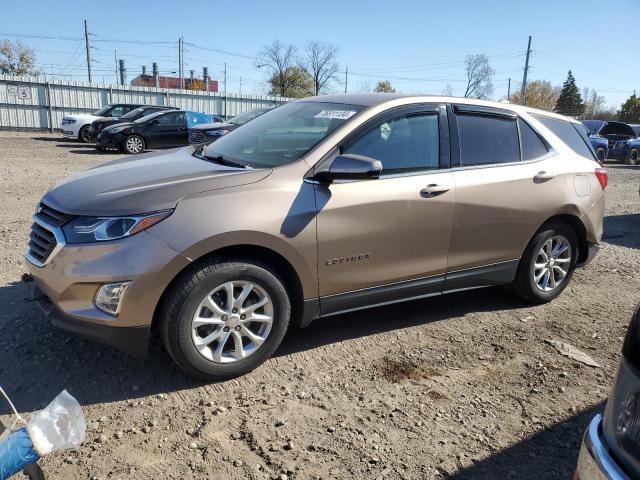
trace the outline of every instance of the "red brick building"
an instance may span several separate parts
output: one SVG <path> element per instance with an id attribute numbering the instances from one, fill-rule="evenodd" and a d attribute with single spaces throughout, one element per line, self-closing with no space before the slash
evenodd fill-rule
<path id="1" fill-rule="evenodd" d="M 159 82 L 158 86 L 161 88 L 180 89 L 180 78 L 176 77 L 160 76 L 158 78 Z M 150 75 L 139 75 L 131 81 L 131 86 L 147 86 L 151 87 L 155 86 L 154 76 Z M 194 88 L 191 88 L 191 82 L 190 78 L 185 78 L 184 81 L 185 89 L 201 90 L 205 90 L 204 85 L 204 81 L 201 79 L 194 79 Z M 218 92 L 218 81 L 214 80 L 209 80 L 209 92 Z"/>

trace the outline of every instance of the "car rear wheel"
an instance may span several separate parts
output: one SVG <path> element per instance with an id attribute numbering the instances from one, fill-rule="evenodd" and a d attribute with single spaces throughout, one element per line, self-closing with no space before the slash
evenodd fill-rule
<path id="1" fill-rule="evenodd" d="M 145 149 L 145 142 L 143 138 L 137 135 L 130 135 L 125 138 L 123 145 L 123 149 L 125 153 L 132 154 L 137 154 L 142 153 Z"/>
<path id="2" fill-rule="evenodd" d="M 517 296 L 529 302 L 536 303 L 546 303 L 559 296 L 571 280 L 578 256 L 578 240 L 574 229 L 567 225 L 559 222 L 555 222 L 543 226 L 530 241 L 520 261 L 512 289 Z"/>
<path id="3" fill-rule="evenodd" d="M 604 148 L 601 147 L 596 149 L 596 155 L 599 162 L 603 162 L 606 158 L 606 152 Z"/>
<path id="4" fill-rule="evenodd" d="M 638 163 L 638 150 L 636 149 L 631 149 L 628 154 L 625 160 L 625 163 L 629 165 L 637 165 Z"/>
<path id="5" fill-rule="evenodd" d="M 78 135 L 78 140 L 83 143 L 88 143 L 92 141 L 91 136 L 89 132 L 89 125 L 86 125 L 82 127 L 81 128 Z"/>
<path id="6" fill-rule="evenodd" d="M 208 261 L 192 269 L 179 278 L 163 302 L 160 313 L 160 327 L 162 339 L 166 349 L 178 365 L 189 375 L 208 380 L 222 380 L 246 374 L 267 360 L 279 346 L 288 328 L 291 308 L 288 294 L 281 280 L 267 267 L 253 262 L 237 261 Z"/>

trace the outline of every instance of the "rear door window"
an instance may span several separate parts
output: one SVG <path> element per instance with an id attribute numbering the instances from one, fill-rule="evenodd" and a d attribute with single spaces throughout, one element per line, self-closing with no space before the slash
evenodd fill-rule
<path id="1" fill-rule="evenodd" d="M 541 157 L 547 154 L 549 150 L 545 142 L 540 137 L 526 122 L 519 118 L 518 120 L 518 124 L 520 132 L 520 137 L 522 154 L 522 158 L 524 161 L 531 160 Z"/>
<path id="2" fill-rule="evenodd" d="M 577 154 L 584 157 L 592 160 L 596 160 L 596 158 L 588 138 L 585 133 L 580 131 L 569 121 L 538 114 L 530 114 L 535 118 L 553 133 Z"/>
<path id="3" fill-rule="evenodd" d="M 520 151 L 518 131 L 515 118 L 481 114 L 465 113 L 456 115 L 460 148 L 460 160 L 461 166 L 474 166 L 520 162 Z"/>

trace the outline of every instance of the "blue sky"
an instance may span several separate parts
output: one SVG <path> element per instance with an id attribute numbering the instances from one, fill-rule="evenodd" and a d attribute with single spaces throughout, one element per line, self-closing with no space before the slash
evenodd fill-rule
<path id="1" fill-rule="evenodd" d="M 585 87 L 596 89 L 611 105 L 618 106 L 636 89 L 640 90 L 640 62 L 638 36 L 630 25 L 640 17 L 640 0 L 572 0 L 500 1 L 496 0 L 402 1 L 256 1 L 123 1 L 81 2 L 31 0 L 27 2 L 4 2 L 0 18 L 0 38 L 18 39 L 35 49 L 39 66 L 45 72 L 86 81 L 86 69 L 82 20 L 87 19 L 92 36 L 94 80 L 112 82 L 115 78 L 114 54 L 126 60 L 129 80 L 156 60 L 164 72 L 178 71 L 177 39 L 182 34 L 187 42 L 185 55 L 186 71 L 193 68 L 198 75 L 205 64 L 214 78 L 220 78 L 226 61 L 228 70 L 228 90 L 245 93 L 265 93 L 267 73 L 255 67 L 255 57 L 261 46 L 275 39 L 303 46 L 306 39 L 314 38 L 338 45 L 340 69 L 349 68 L 349 91 L 361 91 L 386 78 L 400 91 L 440 94 L 450 84 L 454 95 L 464 94 L 464 57 L 468 54 L 486 53 L 494 70 L 494 100 L 506 97 L 508 77 L 513 89 L 520 88 L 528 34 L 533 36 L 530 80 L 545 79 L 560 85 L 571 68 L 581 90 Z M 336 83 L 334 89 L 341 92 L 345 85 Z"/>

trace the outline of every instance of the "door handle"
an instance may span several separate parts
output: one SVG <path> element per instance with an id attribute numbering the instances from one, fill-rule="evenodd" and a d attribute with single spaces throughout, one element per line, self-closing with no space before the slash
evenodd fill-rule
<path id="1" fill-rule="evenodd" d="M 433 197 L 451 190 L 452 186 L 445 184 L 431 184 L 420 190 L 420 194 L 424 197 Z"/>
<path id="2" fill-rule="evenodd" d="M 534 177 L 535 182 L 536 181 L 546 181 L 552 179 L 556 176 L 555 173 L 548 171 L 539 171 Z"/>

